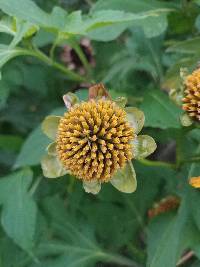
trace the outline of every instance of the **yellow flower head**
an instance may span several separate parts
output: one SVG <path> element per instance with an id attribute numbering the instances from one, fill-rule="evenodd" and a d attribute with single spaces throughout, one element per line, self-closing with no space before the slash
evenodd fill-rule
<path id="1" fill-rule="evenodd" d="M 134 137 L 134 131 L 128 122 L 126 117 L 126 113 L 122 108 L 118 107 L 116 103 L 111 100 L 96 100 L 98 101 L 92 100 L 87 102 L 83 102 L 72 107 L 60 120 L 57 133 L 56 148 L 58 156 L 64 167 L 77 177 L 85 181 L 98 180 L 102 182 L 109 181 L 113 175 L 119 168 L 123 168 L 126 162 L 133 158 L 131 141 Z"/>
<path id="2" fill-rule="evenodd" d="M 200 188 L 200 176 L 196 177 L 191 177 L 189 181 L 189 183 L 192 187 L 196 188 Z"/>
<path id="3" fill-rule="evenodd" d="M 127 98 L 123 97 L 118 97 L 113 101 L 103 84 L 98 84 L 89 88 L 89 97 L 87 102 L 83 102 L 74 94 L 70 92 L 63 96 L 64 103 L 67 109 L 63 116 L 59 116 L 51 115 L 46 117 L 42 123 L 42 130 L 52 141 L 47 148 L 47 154 L 41 159 L 41 166 L 43 171 L 43 175 L 48 178 L 55 178 L 63 176 L 66 174 L 73 175 L 81 180 L 83 185 L 84 190 L 88 193 L 97 194 L 101 189 L 102 183 L 109 182 L 118 190 L 125 193 L 131 193 L 135 191 L 137 186 L 136 174 L 131 159 L 142 159 L 154 152 L 156 148 L 156 144 L 153 138 L 147 135 L 139 135 L 144 125 L 145 119 L 144 113 L 135 107 L 126 107 Z"/>
<path id="4" fill-rule="evenodd" d="M 196 70 L 190 75 L 186 77 L 185 84 L 186 88 L 184 92 L 185 96 L 183 99 L 183 103 L 184 102 L 182 106 L 183 110 L 187 111 L 188 115 L 193 118 L 199 121 L 200 121 L 200 70 L 199 68 Z"/>

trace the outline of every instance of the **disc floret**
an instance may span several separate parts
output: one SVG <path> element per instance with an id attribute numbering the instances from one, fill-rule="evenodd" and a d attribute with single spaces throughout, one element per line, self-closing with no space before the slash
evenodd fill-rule
<path id="1" fill-rule="evenodd" d="M 126 118 L 126 112 L 121 108 L 117 106 L 115 102 L 108 100 L 100 100 L 96 101 L 92 100 L 74 106 L 69 112 L 65 113 L 61 119 L 58 127 L 57 142 L 57 150 L 59 158 L 65 168 L 71 171 L 72 174 L 85 181 L 96 180 L 103 182 L 109 181 L 117 170 L 124 167 L 126 162 L 133 158 L 132 147 L 130 142 L 134 137 L 134 129 L 131 127 Z"/>

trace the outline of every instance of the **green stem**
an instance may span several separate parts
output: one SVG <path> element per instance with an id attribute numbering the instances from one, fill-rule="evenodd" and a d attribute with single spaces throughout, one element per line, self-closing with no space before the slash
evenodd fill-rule
<path id="1" fill-rule="evenodd" d="M 57 46 L 58 38 L 56 38 L 53 43 L 50 49 L 49 55 L 52 61 L 53 59 L 54 61 L 54 54 L 56 46 Z"/>
<path id="2" fill-rule="evenodd" d="M 176 166 L 176 164 L 166 162 L 160 161 L 154 161 L 146 159 L 139 159 L 138 161 L 143 164 L 147 166 L 151 166 L 164 167 L 173 168 L 173 170 Z"/>
<path id="3" fill-rule="evenodd" d="M 74 40 L 70 40 L 70 43 L 73 48 L 78 56 L 83 65 L 86 70 L 88 74 L 89 76 L 91 72 L 91 68 L 89 63 L 79 44 Z"/>
<path id="4" fill-rule="evenodd" d="M 84 77 L 67 68 L 61 64 L 53 60 L 47 56 L 42 52 L 39 50 L 35 48 L 34 50 L 19 49 L 19 54 L 17 55 L 27 55 L 35 57 L 44 62 L 48 65 L 53 67 L 59 70 L 67 75 L 69 79 L 75 81 L 80 82 L 84 82 L 88 80 Z"/>

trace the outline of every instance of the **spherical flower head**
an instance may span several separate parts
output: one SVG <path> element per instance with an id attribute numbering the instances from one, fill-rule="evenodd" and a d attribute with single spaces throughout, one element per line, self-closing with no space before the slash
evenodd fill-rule
<path id="1" fill-rule="evenodd" d="M 126 107 L 127 99 L 124 97 L 119 97 L 113 100 L 106 89 L 103 84 L 98 84 L 89 88 L 88 98 L 88 102 L 81 102 L 77 95 L 70 92 L 63 96 L 63 100 L 67 109 L 63 116 L 48 115 L 41 124 L 43 131 L 51 141 L 47 148 L 47 152 L 41 160 L 41 165 L 44 176 L 48 178 L 57 178 L 66 175 L 72 175 L 80 179 L 82 182 L 85 192 L 95 194 L 99 193 L 104 182 L 109 182 L 118 190 L 125 193 L 133 193 L 137 187 L 136 173 L 133 165 L 131 159 L 141 159 L 146 157 L 153 153 L 156 148 L 156 144 L 153 138 L 147 135 L 143 135 L 139 134 L 144 125 L 145 119 L 144 113 L 136 107 Z"/>
<path id="2" fill-rule="evenodd" d="M 134 139 L 134 130 L 130 125 L 126 117 L 126 112 L 114 102 L 110 100 L 100 99 L 102 100 L 92 100 L 74 105 L 60 120 L 57 133 L 56 148 L 58 156 L 64 167 L 77 177 L 85 181 L 99 180 L 101 183 L 109 181 L 119 168 L 123 168 L 127 162 L 133 158 L 132 147 L 130 141 Z"/>
<path id="3" fill-rule="evenodd" d="M 191 117 L 195 120 L 200 121 L 200 70 L 199 68 L 192 73 L 192 74 L 187 76 L 185 82 L 185 88 L 184 93 L 185 95 L 183 99 L 183 103 L 182 107 L 188 114 Z"/>

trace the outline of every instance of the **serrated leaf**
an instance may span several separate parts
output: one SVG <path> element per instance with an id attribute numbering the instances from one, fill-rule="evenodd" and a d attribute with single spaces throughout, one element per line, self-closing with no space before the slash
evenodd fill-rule
<path id="1" fill-rule="evenodd" d="M 157 146 L 154 139 L 151 137 L 147 135 L 138 135 L 133 141 L 133 147 L 132 151 L 133 151 L 134 158 L 138 159 L 145 158 L 151 154 L 156 150 Z"/>
<path id="2" fill-rule="evenodd" d="M 138 134 L 140 132 L 144 125 L 145 119 L 144 113 L 140 110 L 138 108 L 132 107 L 129 107 L 125 108 L 125 110 L 127 114 L 127 119 L 131 126 L 132 128 L 133 126 L 134 132 L 134 133 Z"/>
<path id="3" fill-rule="evenodd" d="M 42 158 L 41 163 L 41 165 L 43 173 L 43 175 L 47 178 L 57 178 L 63 176 L 68 173 L 69 173 L 65 168 L 64 170 L 63 166 L 59 160 L 57 156 L 51 155 L 46 155 Z"/>
<path id="4" fill-rule="evenodd" d="M 15 243 L 25 250 L 29 251 L 33 248 L 34 242 L 34 238 L 36 218 L 36 214 L 37 210 L 36 205 L 31 196 L 29 195 L 28 190 L 32 181 L 32 175 L 33 177 L 32 170 L 26 169 L 21 171 L 17 172 L 5 177 L 0 180 L 0 201 L 3 205 L 3 209 L 1 217 L 1 222 L 4 229 L 10 238 L 14 240 Z"/>
<path id="5" fill-rule="evenodd" d="M 53 140 L 57 139 L 56 138 L 59 122 L 61 118 L 60 116 L 59 116 L 50 115 L 46 117 L 42 123 L 41 127 L 43 132 L 47 135 L 46 136 Z"/>
<path id="6" fill-rule="evenodd" d="M 46 13 L 36 5 L 33 1 L 29 0 L 19 0 L 16 4 L 16 0 L 8 0 L 5 2 L 4 0 L 0 0 L 0 8 L 6 13 L 12 16 L 14 16 L 38 26 L 44 27 L 50 30 L 59 31 L 62 36 L 67 38 L 67 35 L 76 35 L 78 34 L 85 35 L 90 32 L 103 28 L 114 25 L 118 28 L 119 23 L 127 23 L 127 28 L 132 22 L 136 25 L 142 25 L 142 26 L 147 34 L 152 37 L 152 29 L 149 28 L 148 18 L 152 21 L 156 20 L 157 31 L 154 30 L 153 34 L 158 35 L 158 32 L 163 31 L 166 27 L 166 19 L 164 22 L 165 15 L 170 10 L 165 8 L 161 9 L 152 10 L 138 14 L 131 13 L 125 12 L 121 10 L 102 10 L 93 12 L 83 18 L 80 11 L 75 11 L 68 15 L 62 10 L 57 8 L 53 10 L 51 14 Z M 157 21 L 161 14 L 164 14 L 161 20 Z M 123 29 L 120 28 L 120 34 Z M 29 10 L 28 14 L 25 10 Z M 114 37 L 117 37 L 116 33 Z M 164 23 L 163 25 L 162 19 Z"/>
<path id="7" fill-rule="evenodd" d="M 113 186 L 120 191 L 126 193 L 132 193 L 136 190 L 137 186 L 136 174 L 131 162 L 127 162 L 126 166 L 123 169 L 119 169 L 116 174 L 112 177 L 110 181 Z"/>
<path id="8" fill-rule="evenodd" d="M 154 127 L 163 129 L 172 128 L 179 128 L 181 127 L 179 118 L 182 112 L 181 108 L 177 107 L 169 98 L 165 93 L 159 90 L 154 90 L 145 95 L 144 101 L 140 107 L 143 111 L 145 115 L 145 126 L 148 127 Z"/>

